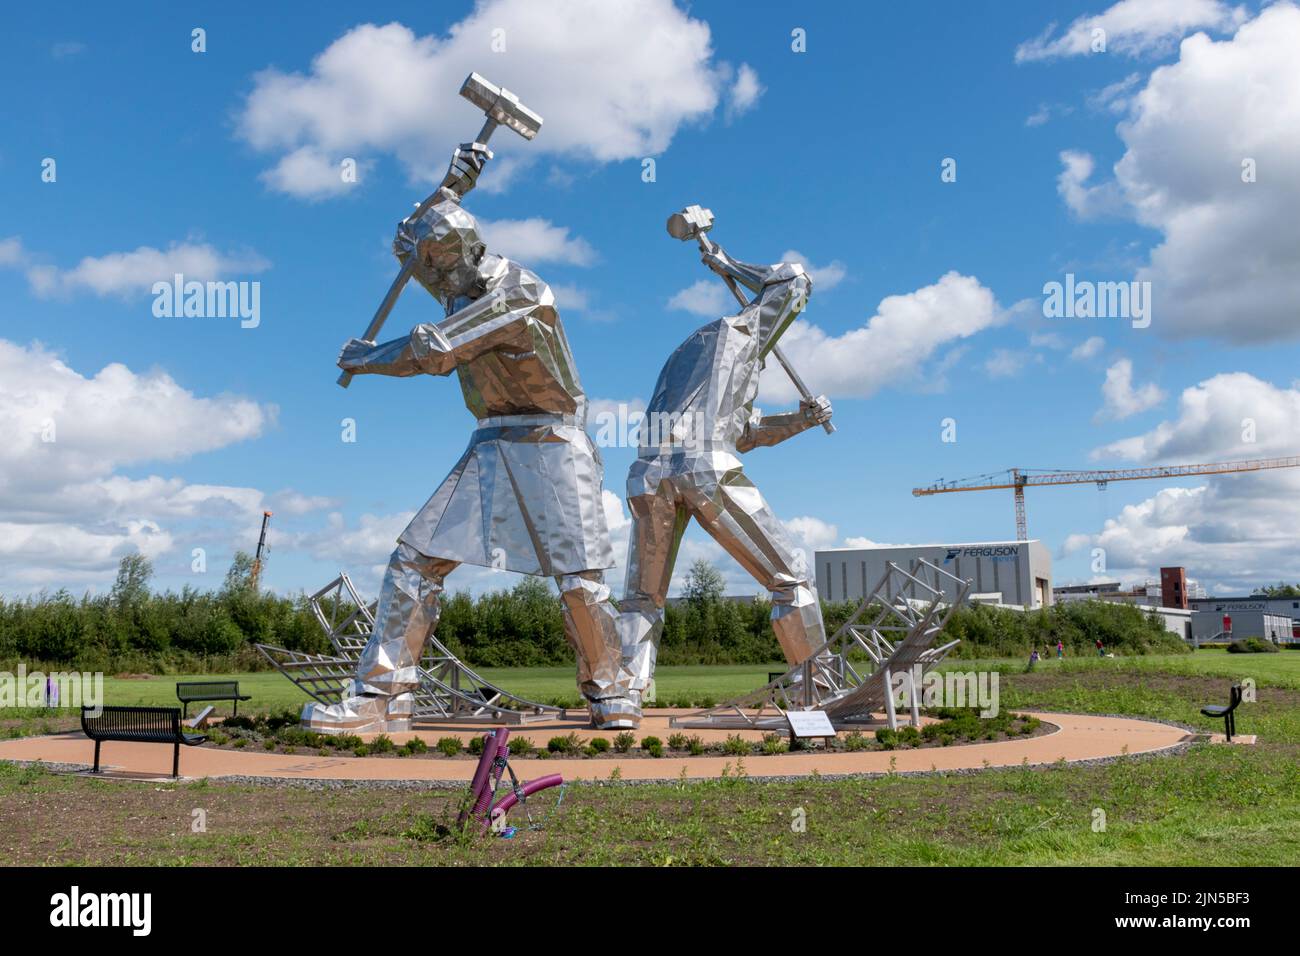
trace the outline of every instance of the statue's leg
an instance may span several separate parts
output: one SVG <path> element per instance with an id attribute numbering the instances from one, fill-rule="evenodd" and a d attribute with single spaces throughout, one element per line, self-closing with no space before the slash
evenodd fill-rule
<path id="1" fill-rule="evenodd" d="M 653 679 L 658 648 L 664 622 L 664 607 L 680 543 L 689 518 L 687 510 L 678 500 L 676 490 L 669 478 L 653 487 L 627 498 L 633 520 L 630 537 L 625 594 L 620 604 L 619 627 L 624 669 L 628 676 L 630 694 L 639 703 Z"/>
<path id="2" fill-rule="evenodd" d="M 742 567 L 772 593 L 771 621 L 778 641 L 789 664 L 798 664 L 810 657 L 827 639 L 809 559 L 793 547 L 783 527 L 757 488 L 738 467 L 722 473 L 715 481 L 695 481 L 686 502 L 701 525 Z"/>
<path id="3" fill-rule="evenodd" d="M 594 725 L 602 729 L 635 728 L 640 721 L 639 701 L 630 700 L 628 682 L 622 667 L 622 657 L 617 624 L 618 614 L 600 569 L 557 576 L 563 612 L 566 638 L 576 653 L 579 689 L 587 701 Z"/>
<path id="4" fill-rule="evenodd" d="M 414 691 L 419 687 L 418 667 L 427 639 L 437 625 L 445 577 L 459 562 L 430 557 L 403 543 L 394 550 L 384 576 L 375 616 L 375 628 L 360 657 L 348 697 L 337 705 L 310 704 L 303 711 L 303 725 L 322 732 L 401 731 L 409 728 Z"/>

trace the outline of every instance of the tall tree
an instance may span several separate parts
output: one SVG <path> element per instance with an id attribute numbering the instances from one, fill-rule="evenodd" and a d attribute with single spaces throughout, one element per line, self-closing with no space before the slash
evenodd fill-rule
<path id="1" fill-rule="evenodd" d="M 252 585 L 252 572 L 254 560 L 253 556 L 242 550 L 236 550 L 231 565 L 226 574 L 222 590 L 229 594 L 241 593 L 250 590 Z"/>
<path id="2" fill-rule="evenodd" d="M 152 563 L 141 552 L 137 551 L 126 555 L 121 558 L 115 582 L 111 591 L 111 599 L 118 608 L 136 607 L 143 603 L 149 594 L 148 585 L 153 573 Z"/>
<path id="3" fill-rule="evenodd" d="M 692 563 L 687 576 L 685 588 L 685 596 L 691 604 L 702 607 L 719 603 L 723 597 L 725 584 L 722 574 L 712 563 L 702 558 Z"/>

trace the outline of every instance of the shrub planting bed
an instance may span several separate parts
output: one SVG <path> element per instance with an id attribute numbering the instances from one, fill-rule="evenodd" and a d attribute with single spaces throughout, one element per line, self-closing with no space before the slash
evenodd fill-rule
<path id="1" fill-rule="evenodd" d="M 664 739 L 651 735 L 639 736 L 626 730 L 610 738 L 598 736 L 585 739 L 576 733 L 551 737 L 543 743 L 522 730 L 513 732 L 509 744 L 512 757 L 540 759 L 586 759 L 772 755 L 826 749 L 848 752 L 967 744 L 1036 736 L 1052 729 L 1035 718 L 1008 712 L 982 719 L 976 709 L 941 709 L 924 711 L 933 721 L 919 729 L 907 726 L 894 730 L 847 731 L 825 744 L 788 739 L 784 734 L 767 733 L 758 741 L 735 732 L 722 741 L 703 741 L 699 735 L 677 732 Z M 281 714 L 231 717 L 208 729 L 209 746 L 227 749 L 246 749 L 287 754 L 318 754 L 322 756 L 341 756 L 477 760 L 482 751 L 483 737 L 476 735 L 465 741 L 451 735 L 429 740 L 417 735 L 399 744 L 383 734 L 366 741 L 353 734 L 325 735 L 298 727 L 298 716 L 287 712 Z"/>

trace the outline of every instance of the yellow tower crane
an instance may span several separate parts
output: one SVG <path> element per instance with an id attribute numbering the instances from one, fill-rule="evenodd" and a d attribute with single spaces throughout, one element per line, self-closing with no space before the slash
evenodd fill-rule
<path id="1" fill-rule="evenodd" d="M 1084 484 L 1096 484 L 1099 489 L 1105 488 L 1109 482 L 1239 473 L 1285 468 L 1300 467 L 1300 457 L 1255 459 L 1203 464 L 1160 466 L 1145 468 L 1110 470 L 1036 471 L 1032 473 L 1028 469 L 1012 468 L 1004 472 L 951 482 L 940 481 L 928 486 L 911 490 L 915 497 L 958 492 L 1009 489 L 1014 491 L 1017 540 L 1028 540 L 1024 489 L 1029 486 Z"/>

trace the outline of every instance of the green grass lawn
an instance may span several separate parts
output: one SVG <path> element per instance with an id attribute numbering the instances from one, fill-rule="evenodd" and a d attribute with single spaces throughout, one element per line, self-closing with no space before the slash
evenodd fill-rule
<path id="1" fill-rule="evenodd" d="M 246 673 L 156 676 L 148 679 L 106 677 L 104 683 L 104 703 L 116 705 L 178 706 L 174 688 L 178 681 L 239 680 L 241 693 L 252 696 L 251 700 L 240 705 L 241 712 L 297 710 L 310 698 L 276 671 Z M 656 676 L 659 697 L 673 698 L 682 695 L 714 698 L 718 703 L 767 683 L 767 672 L 783 669 L 775 663 L 769 667 L 765 665 L 705 666 L 667 666 L 659 668 Z M 572 666 L 523 668 L 485 668 L 478 671 L 485 679 L 525 698 L 548 702 L 561 698 L 576 707 L 578 703 L 575 670 Z M 230 705 L 218 705 L 218 711 L 227 712 Z"/>
<path id="2" fill-rule="evenodd" d="M 1108 713 L 1144 714 L 1144 692 L 1139 689 L 1145 676 L 1156 674 L 1196 678 L 1219 677 L 1227 682 L 1250 676 L 1258 686 L 1300 689 L 1300 651 L 1271 654 L 1230 654 L 1220 648 L 1183 655 L 1157 655 L 1121 658 L 1068 657 L 1061 661 L 1051 658 L 1036 665 L 1038 674 L 1076 675 L 1109 674 L 1115 676 Z M 309 698 L 276 671 L 244 673 L 153 676 L 148 679 L 105 677 L 103 703 L 117 705 L 176 706 L 175 683 L 184 680 L 239 680 L 241 692 L 253 698 L 240 706 L 246 713 L 298 711 Z M 777 662 L 767 665 L 698 665 L 658 667 L 656 677 L 658 701 L 665 706 L 688 701 L 721 703 L 766 684 L 769 673 L 783 669 Z M 580 704 L 573 667 L 487 668 L 478 671 L 484 678 L 525 698 L 576 707 Z M 0 734 L 38 733 L 51 727 L 52 711 L 0 711 Z M 998 670 L 1004 677 L 1024 673 L 1026 662 L 1021 659 L 951 660 L 940 666 L 944 670 Z M 1084 703 L 1059 690 L 1047 706 L 1066 710 Z M 1028 706 L 1013 695 L 1007 706 Z M 216 706 L 219 715 L 231 711 L 228 703 Z M 1152 717 L 1170 718 L 1169 713 L 1146 713 Z M 63 722 L 76 715 L 63 714 Z"/>
<path id="3" fill-rule="evenodd" d="M 1253 677 L 1258 685 L 1300 688 L 1300 650 L 1273 654 L 1231 654 L 1215 648 L 1185 655 L 1157 655 L 1123 658 L 1074 657 L 1058 661 L 1053 658 L 1037 665 L 1040 672 L 1075 674 L 1102 672 L 1138 677 L 1153 672 L 1192 676 Z M 127 705 L 174 705 L 176 681 L 239 679 L 242 692 L 254 698 L 243 706 L 253 712 L 300 708 L 308 697 L 275 671 L 238 674 L 172 675 L 147 679 L 105 678 L 105 703 Z M 709 697 L 720 703 L 766 684 L 768 673 L 784 669 L 776 662 L 769 665 L 699 665 L 658 667 L 656 674 L 657 697 L 671 701 L 682 696 Z M 576 706 L 578 702 L 574 667 L 485 668 L 478 671 L 485 679 L 526 698 L 545 701 L 564 699 Z M 1023 671 L 1026 661 L 1019 659 L 955 660 L 943 664 L 943 669 L 968 670 L 996 669 L 1009 675 Z"/>
<path id="4" fill-rule="evenodd" d="M 1239 732 L 1259 735 L 1257 747 L 1194 745 L 1184 755 L 1122 759 L 1106 764 L 989 770 L 978 774 L 758 783 L 746 775 L 761 772 L 761 757 L 748 758 L 731 780 L 618 787 L 575 785 L 541 831 L 521 831 L 514 840 L 461 839 L 446 830 L 458 807 L 456 793 L 348 789 L 322 792 L 203 783 L 170 786 L 99 781 L 0 764 L 0 828 L 12 863 L 287 864 L 698 864 L 1293 865 L 1300 856 L 1300 652 L 1242 656 L 1203 650 L 1195 655 L 1047 661 L 1025 674 L 1023 661 L 953 661 L 957 669 L 998 668 L 1004 706 L 1150 716 L 1214 730 L 1222 724 L 1199 715 L 1200 705 L 1225 698 L 1230 678 L 1254 677 L 1259 698 L 1239 711 Z M 720 700 L 765 682 L 767 668 L 661 668 L 660 693 L 708 692 Z M 541 696 L 569 694 L 574 675 L 565 667 L 491 673 L 491 677 L 522 693 Z M 297 706 L 296 692 L 278 674 L 239 675 L 254 696 L 252 710 Z M 174 696 L 174 678 L 110 683 L 109 703 L 162 703 Z M 194 807 L 207 810 L 208 832 L 194 834 L 189 825 Z"/>

